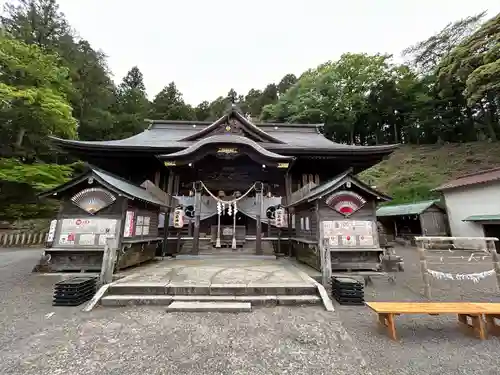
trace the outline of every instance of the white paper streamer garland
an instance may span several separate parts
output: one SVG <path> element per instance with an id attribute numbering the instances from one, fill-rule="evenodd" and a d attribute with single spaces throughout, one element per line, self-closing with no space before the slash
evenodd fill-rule
<path id="1" fill-rule="evenodd" d="M 459 281 L 462 280 L 466 280 L 473 281 L 473 283 L 479 283 L 483 279 L 487 277 L 495 275 L 495 271 L 494 269 L 477 273 L 465 274 L 456 274 L 446 273 L 439 271 L 432 270 L 428 269 L 427 271 L 430 275 L 439 280 L 455 280 Z"/>

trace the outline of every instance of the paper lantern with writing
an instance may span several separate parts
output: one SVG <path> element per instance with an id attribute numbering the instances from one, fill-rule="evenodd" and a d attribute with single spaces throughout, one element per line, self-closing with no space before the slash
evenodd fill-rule
<path id="1" fill-rule="evenodd" d="M 174 210 L 173 219 L 173 226 L 176 228 L 182 228 L 184 225 L 184 217 L 185 213 L 183 209 L 179 207 Z"/>
<path id="2" fill-rule="evenodd" d="M 286 225 L 285 218 L 285 210 L 282 208 L 277 208 L 275 212 L 275 223 L 278 228 L 286 227 L 284 226 Z"/>
<path id="3" fill-rule="evenodd" d="M 326 200 L 326 204 L 331 208 L 346 217 L 350 216 L 364 206 L 366 200 L 358 194 L 348 191 L 340 191 L 333 194 Z"/>
<path id="4" fill-rule="evenodd" d="M 115 202 L 116 198 L 112 193 L 104 189 L 100 188 L 89 188 L 81 191 L 72 197 L 71 201 L 80 208 L 90 214 L 94 214 L 99 211 Z"/>

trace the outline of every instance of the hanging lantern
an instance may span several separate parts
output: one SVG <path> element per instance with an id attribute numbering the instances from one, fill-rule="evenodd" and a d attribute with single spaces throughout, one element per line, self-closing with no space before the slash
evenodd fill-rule
<path id="1" fill-rule="evenodd" d="M 277 227 L 281 228 L 285 226 L 285 209 L 280 207 L 281 208 L 276 209 L 275 214 L 275 221 L 276 227 Z"/>
<path id="2" fill-rule="evenodd" d="M 173 226 L 176 228 L 182 228 L 184 225 L 184 210 L 180 207 L 179 207 L 174 210 L 173 221 Z"/>
<path id="3" fill-rule="evenodd" d="M 217 202 L 217 208 L 218 218 L 217 229 L 216 248 L 220 248 L 221 247 L 220 232 L 220 225 L 221 215 L 223 211 L 223 205 L 221 202 Z"/>

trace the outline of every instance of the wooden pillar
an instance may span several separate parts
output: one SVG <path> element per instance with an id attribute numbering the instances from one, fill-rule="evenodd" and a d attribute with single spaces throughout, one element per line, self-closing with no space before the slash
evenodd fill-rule
<path id="1" fill-rule="evenodd" d="M 180 175 L 176 174 L 174 179 L 173 194 L 174 195 L 179 195 L 180 185 Z"/>
<path id="2" fill-rule="evenodd" d="M 103 254 L 103 259 L 101 268 L 100 279 L 101 285 L 110 284 L 113 280 L 113 275 L 115 266 L 117 250 L 117 242 L 116 238 L 108 237 L 106 241 Z"/>
<path id="3" fill-rule="evenodd" d="M 167 204 L 168 206 L 164 216 L 164 233 L 163 237 L 162 256 L 166 256 L 165 255 L 167 251 L 168 239 L 168 235 L 170 216 L 172 208 L 172 200 L 173 186 L 175 174 L 172 170 L 169 170 L 166 194 L 167 192 L 167 200 L 168 200 Z"/>
<path id="4" fill-rule="evenodd" d="M 260 182 L 256 182 L 255 186 L 256 196 L 256 204 L 257 208 L 256 219 L 256 255 L 262 255 L 262 245 L 261 241 L 262 239 L 261 216 L 263 196 L 263 184 Z"/>
<path id="5" fill-rule="evenodd" d="M 160 179 L 161 175 L 160 171 L 156 171 L 155 174 L 154 178 L 154 182 L 155 186 L 159 187 L 160 185 Z"/>
<path id="6" fill-rule="evenodd" d="M 193 238 L 192 254 L 199 254 L 199 245 L 200 227 L 201 203 L 201 198 L 202 186 L 200 181 L 198 181 L 193 184 L 194 185 L 195 197 L 194 201 L 195 211 L 194 229 Z"/>
<path id="7" fill-rule="evenodd" d="M 488 240 L 486 246 L 487 244 L 487 250 L 491 253 L 492 257 L 493 265 L 495 272 L 496 279 L 497 283 L 497 291 L 500 291 L 500 261 L 496 248 L 495 243 L 496 242 L 492 240 Z"/>
<path id="8" fill-rule="evenodd" d="M 425 250 L 423 241 L 417 241 L 418 250 L 419 254 L 420 262 L 420 268 L 424 285 L 424 294 L 427 299 L 431 299 L 431 289 L 430 282 L 427 265 Z"/>
<path id="9" fill-rule="evenodd" d="M 320 265 L 322 277 L 322 285 L 328 288 L 332 274 L 331 261 L 331 254 L 329 248 L 325 246 L 324 233 L 324 227 L 320 221 L 318 224 L 318 243 L 320 259 Z"/>
<path id="10" fill-rule="evenodd" d="M 288 256 L 292 256 L 292 223 L 293 213 L 292 215 L 293 210 L 289 207 L 288 206 L 287 213 L 287 227 L 288 239 Z M 292 184 L 292 177 L 290 173 L 286 173 L 285 176 L 285 184 L 286 204 L 287 206 L 291 204 Z"/>

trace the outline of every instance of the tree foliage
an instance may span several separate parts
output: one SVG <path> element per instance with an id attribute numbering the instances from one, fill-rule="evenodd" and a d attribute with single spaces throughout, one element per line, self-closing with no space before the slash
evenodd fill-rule
<path id="1" fill-rule="evenodd" d="M 72 138 L 76 135 L 76 122 L 72 115 L 72 109 L 67 98 L 72 89 L 71 83 L 68 78 L 68 69 L 59 66 L 57 56 L 45 53 L 35 45 L 29 45 L 5 35 L 0 35 L 0 121 L 2 125 L 0 132 L 2 139 L 7 139 L 7 144 L 3 144 L 3 155 L 9 151 L 24 157 L 31 157 L 45 149 L 45 138 L 49 135 L 53 135 Z"/>
<path id="2" fill-rule="evenodd" d="M 36 190 L 54 185 L 68 178 L 74 169 L 74 160 L 51 149 L 47 141 L 48 135 L 85 140 L 119 139 L 129 137 L 144 130 L 146 118 L 157 119 L 201 121 L 215 121 L 233 104 L 254 121 L 306 123 L 324 123 L 325 136 L 337 142 L 367 145 L 390 143 L 425 144 L 454 143 L 488 139 L 495 142 L 500 135 L 500 14 L 484 22 L 485 12 L 449 24 L 436 34 L 406 49 L 404 53 L 408 60 L 402 65 L 386 54 L 346 53 L 337 60 L 325 62 L 304 72 L 299 77 L 290 72 L 274 82 L 242 92 L 230 87 L 228 92 L 194 106 L 187 103 L 175 82 L 170 82 L 149 101 L 141 70 L 134 65 L 117 85 L 113 81 L 104 52 L 94 49 L 89 42 L 77 35 L 60 10 L 56 0 L 9 0 L 0 18 L 0 155 L 0 180 L 28 185 Z M 18 206 L 4 207 L 0 201 L 0 210 L 14 217 L 24 217 Z M 26 203 L 26 212 L 41 212 Z"/>
<path id="3" fill-rule="evenodd" d="M 142 74 L 137 66 L 134 66 L 123 79 L 116 92 L 116 103 L 114 109 L 115 116 L 113 132 L 112 132 L 114 139 L 119 139 L 129 137 L 140 132 L 145 129 L 145 120 L 148 116 L 150 109 L 150 104 L 147 98 L 146 91 Z"/>
<path id="4" fill-rule="evenodd" d="M 177 88 L 174 82 L 171 82 L 160 91 L 153 100 L 150 115 L 151 119 L 187 120 L 191 120 L 195 119 L 195 110 L 190 105 L 186 104 L 181 93 Z"/>

